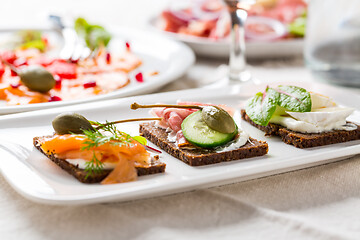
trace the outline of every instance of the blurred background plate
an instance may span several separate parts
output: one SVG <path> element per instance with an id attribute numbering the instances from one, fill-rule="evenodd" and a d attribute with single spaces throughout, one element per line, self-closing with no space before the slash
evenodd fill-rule
<path id="1" fill-rule="evenodd" d="M 256 59 L 265 58 L 281 58 L 288 57 L 301 56 L 303 53 L 304 39 L 285 39 L 281 40 L 263 42 L 257 41 L 259 42 L 246 42 L 246 57 Z M 207 57 L 212 57 L 225 58 L 229 57 L 229 39 L 219 40 L 213 40 L 199 37 L 183 35 L 170 32 L 163 31 L 156 27 L 157 18 L 153 17 L 149 19 L 148 24 L 150 29 L 160 32 L 166 36 L 180 41 L 185 43 L 192 48 L 197 55 Z"/>
<path id="2" fill-rule="evenodd" d="M 189 47 L 184 44 L 151 32 L 124 27 L 114 27 L 108 26 L 107 29 L 114 35 L 109 47 L 112 52 L 121 51 L 124 47 L 126 42 L 130 42 L 132 51 L 139 56 L 142 61 L 142 65 L 130 73 L 131 83 L 123 88 L 110 93 L 87 98 L 67 101 L 31 104 L 25 105 L 7 106 L 5 101 L 0 101 L 0 114 L 4 114 L 29 111 L 88 102 L 109 99 L 131 96 L 141 94 L 150 93 L 171 82 L 182 76 L 195 61 L 195 57 L 193 52 Z M 149 76 L 144 79 L 144 82 L 140 83 L 134 80 L 134 75 L 139 72 L 153 72 L 158 71 L 158 75 Z"/>

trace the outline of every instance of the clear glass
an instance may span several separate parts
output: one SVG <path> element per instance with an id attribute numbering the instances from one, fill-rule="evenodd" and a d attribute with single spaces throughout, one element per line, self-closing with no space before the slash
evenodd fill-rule
<path id="1" fill-rule="evenodd" d="M 226 5 L 227 3 L 229 13 L 231 18 L 230 48 L 229 61 L 229 71 L 228 76 L 231 83 L 238 83 L 250 80 L 252 75 L 246 69 L 245 41 L 245 32 L 244 25 L 246 21 L 248 15 L 246 9 L 255 1 L 247 0 L 225 0 Z"/>
<path id="2" fill-rule="evenodd" d="M 360 87 L 360 0 L 355 0 L 309 0 L 307 29 L 306 34 L 304 55 L 306 64 L 311 70 L 315 79 L 322 80 L 334 84 Z"/>

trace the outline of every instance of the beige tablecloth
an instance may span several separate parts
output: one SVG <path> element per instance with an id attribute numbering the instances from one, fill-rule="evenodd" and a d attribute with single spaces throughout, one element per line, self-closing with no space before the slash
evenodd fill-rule
<path id="1" fill-rule="evenodd" d="M 15 192 L 1 176 L 0 179 L 0 239 L 142 239 L 277 239 L 360 239 L 360 158 L 357 156 L 352 158 L 335 163 L 255 180 L 214 188 L 167 196 L 124 203 L 99 204 L 86 206 L 67 207 L 42 205 L 26 200 Z M 148 16 L 163 6 L 165 1 L 97 1 L 26 1 L 3 1 L 0 10 L 0 26 L 6 26 L 10 22 L 29 24 L 38 23 L 47 10 L 66 9 L 74 14 L 80 14 L 95 20 L 100 18 L 102 22 L 112 21 L 139 25 L 143 15 Z M 256 78 L 274 80 L 311 80 L 310 74 L 303 66 L 302 59 L 258 62 L 251 62 L 250 70 Z M 199 59 L 196 65 L 181 79 L 165 87 L 160 91 L 166 91 L 197 87 L 210 82 L 216 67 L 227 62 L 222 60 Z M 17 17 L 23 17 L 21 22 Z M 139 9 L 140 3 L 143 8 Z"/>
<path id="2" fill-rule="evenodd" d="M 100 204 L 87 206 L 67 207 L 47 206 L 34 203 L 22 198 L 0 176 L 0 233 L 1 239 L 152 239 L 338 239 L 360 239 L 360 182 L 359 178 L 360 164 L 359 156 L 344 161 L 313 168 L 221 187 L 168 196 L 125 203 Z"/>

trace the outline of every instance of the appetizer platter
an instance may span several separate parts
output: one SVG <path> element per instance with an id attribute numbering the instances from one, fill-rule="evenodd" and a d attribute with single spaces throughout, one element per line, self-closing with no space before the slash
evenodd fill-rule
<path id="1" fill-rule="evenodd" d="M 214 90 L 196 89 L 176 92 L 147 95 L 45 110 L 22 113 L 0 117 L 0 122 L 3 127 L 0 131 L 0 153 L 2 157 L 0 164 L 1 173 L 10 184 L 22 195 L 35 201 L 50 204 L 86 204 L 100 202 L 123 201 L 163 195 L 242 181 L 335 161 L 360 153 L 359 135 L 350 141 L 334 142 L 330 144 L 302 149 L 285 143 L 277 136 L 265 136 L 264 132 L 243 119 L 242 109 L 247 109 L 248 116 L 253 116 L 248 103 L 257 102 L 253 98 L 260 91 L 273 89 L 286 95 L 294 95 L 296 100 L 299 96 L 287 89 L 282 89 L 281 85 L 307 94 L 303 100 L 309 101 L 308 92 L 329 96 L 320 99 L 329 101 L 313 101 L 314 104 L 327 102 L 324 113 L 330 115 L 328 104 L 336 103 L 338 108 L 353 108 L 350 117 L 341 114 L 344 109 L 333 111 L 336 115 L 335 119 L 341 115 L 354 125 L 360 123 L 359 96 L 327 85 L 305 82 L 291 83 L 274 83 L 269 86 L 253 84 L 235 85 Z M 138 166 L 137 175 L 134 175 L 135 162 L 130 163 L 132 171 L 131 181 L 118 181 L 118 177 L 112 178 L 109 183 L 114 183 L 114 178 L 117 184 L 98 184 L 107 177 L 85 184 L 56 160 L 64 159 L 75 168 L 75 172 L 82 172 L 85 179 L 89 169 L 93 171 L 94 155 L 100 161 L 113 162 L 114 158 L 109 156 L 110 149 L 125 147 L 120 152 L 127 152 L 127 148 L 133 145 L 137 152 L 145 154 L 148 163 L 152 164 L 148 153 L 152 154 L 161 166 L 154 174 L 139 174 L 139 170 L 150 166 Z M 287 107 L 287 115 L 264 115 L 266 119 L 274 116 L 289 117 L 291 112 L 309 117 L 320 111 Z M 131 144 L 119 145 L 121 138 L 114 138 L 114 132 L 121 132 L 121 136 L 129 136 L 125 142 Z M 277 108 L 284 101 L 269 97 Z M 72 126 L 65 121 L 69 120 L 79 123 Z M 353 131 L 353 129 L 329 130 L 331 131 Z M 265 125 L 266 123 L 253 117 L 256 122 Z M 86 140 L 85 148 L 77 147 Z M 84 165 L 79 159 L 85 160 L 90 163 Z M 149 109 L 142 108 L 150 108 L 153 116 L 149 116 Z M 67 143 L 59 145 L 60 139 Z M 310 105 L 314 109 L 320 109 L 315 105 Z M 70 144 L 76 138 L 77 144 Z M 109 177 L 112 174 L 104 168 Z M 318 115 L 315 119 L 325 119 Z M 93 145 L 105 141 L 103 145 Z M 112 126 L 109 130 L 103 126 Z M 76 133 L 80 126 L 81 132 Z"/>
<path id="2" fill-rule="evenodd" d="M 246 50 L 247 57 L 253 58 L 274 57 L 281 57 L 292 56 L 302 54 L 303 44 L 303 39 L 305 32 L 307 4 L 304 0 L 262 0 L 250 6 L 245 2 L 243 8 L 248 10 L 248 17 L 245 26 Z M 168 8 L 164 10 L 157 16 L 150 19 L 149 23 L 151 27 L 159 30 L 171 37 L 187 43 L 196 53 L 203 56 L 222 57 L 228 57 L 229 47 L 230 18 L 227 12 L 225 3 L 220 0 L 196 0 L 198 1 L 171 2 Z"/>
<path id="3" fill-rule="evenodd" d="M 59 43 L 49 43 L 47 35 L 36 31 L 24 31 L 20 43 L 10 50 L 1 49 L 0 54 L 1 61 L 0 72 L 1 77 L 0 84 L 0 114 L 20 112 L 72 104 L 134 95 L 153 91 L 181 76 L 193 63 L 195 59 L 192 51 L 184 45 L 147 32 L 128 28 L 106 28 L 96 25 L 92 25 L 83 20 L 81 25 L 76 27 L 79 32 L 92 28 L 83 37 L 89 53 L 86 57 L 61 57 L 62 49 L 55 45 Z M 31 77 L 40 74 L 46 83 L 40 85 Z M 58 49 L 54 54 L 54 48 Z"/>

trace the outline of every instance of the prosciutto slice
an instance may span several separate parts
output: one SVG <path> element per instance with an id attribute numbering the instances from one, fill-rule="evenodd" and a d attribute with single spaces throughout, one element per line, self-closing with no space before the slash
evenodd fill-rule
<path id="1" fill-rule="evenodd" d="M 197 109 L 196 109 L 174 108 L 154 108 L 149 112 L 154 116 L 163 118 L 163 119 L 159 124 L 160 127 L 165 128 L 169 128 L 177 133 L 177 132 L 181 130 L 181 124 L 186 117 L 195 112 L 199 110 Z M 177 101 L 177 105 L 187 105 L 206 106 L 210 106 L 214 104 L 207 104 L 196 102 Z M 228 112 L 229 112 L 230 115 L 233 115 L 233 109 L 223 105 L 218 105 Z"/>
<path id="2" fill-rule="evenodd" d="M 194 112 L 198 110 L 199 109 L 190 109 L 170 108 L 154 108 L 149 112 L 153 115 L 158 117 L 162 117 L 164 119 L 158 124 L 162 127 L 165 128 L 169 128 L 176 132 L 177 132 L 182 129 L 181 128 L 181 124 L 185 118 Z"/>

